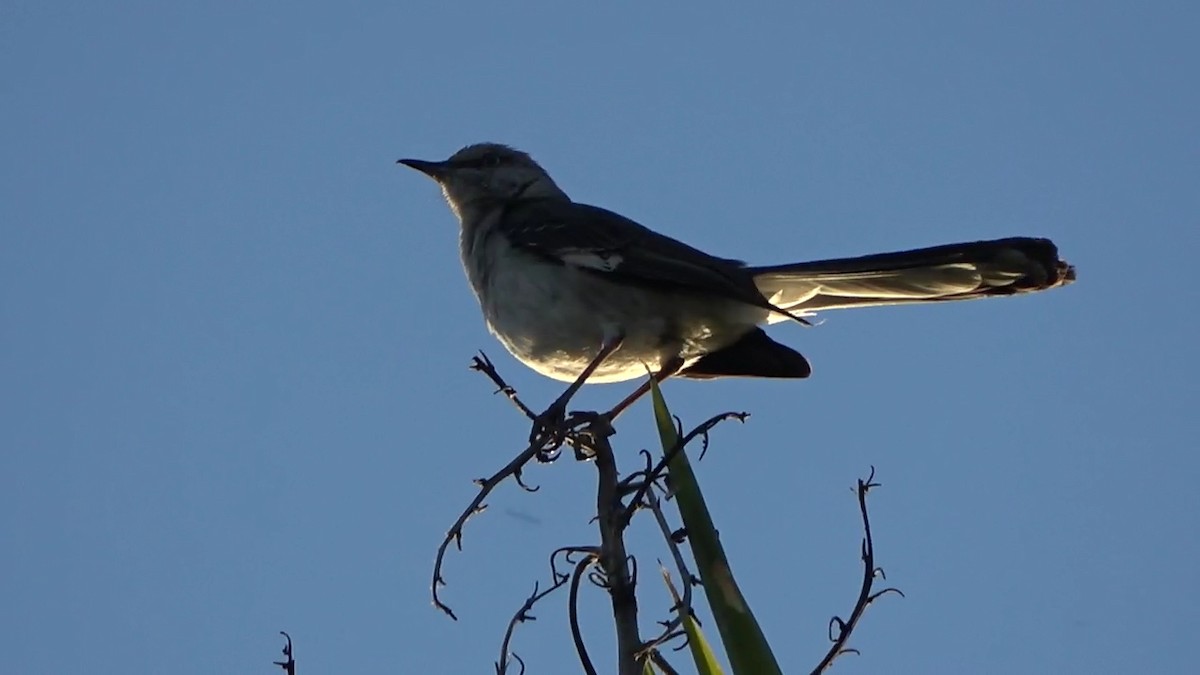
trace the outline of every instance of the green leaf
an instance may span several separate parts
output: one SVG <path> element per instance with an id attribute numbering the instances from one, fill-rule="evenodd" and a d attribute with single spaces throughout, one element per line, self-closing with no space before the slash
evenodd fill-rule
<path id="1" fill-rule="evenodd" d="M 737 675 L 774 675 L 782 672 L 746 600 L 740 592 L 686 454 L 681 451 L 676 453 L 668 466 L 670 481 L 702 584 L 733 671 Z M 678 443 L 678 435 L 672 418 L 656 382 L 651 379 L 651 391 L 655 418 L 664 452 L 669 452 Z"/>

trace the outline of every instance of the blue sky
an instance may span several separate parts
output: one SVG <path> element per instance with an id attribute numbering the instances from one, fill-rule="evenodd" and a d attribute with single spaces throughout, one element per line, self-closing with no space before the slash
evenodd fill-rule
<path id="1" fill-rule="evenodd" d="M 607 206 L 704 249 L 765 264 L 1021 234 L 1053 237 L 1081 280 L 1064 290 L 1011 300 L 828 314 L 820 327 L 773 326 L 772 336 L 805 352 L 815 369 L 808 382 L 671 382 L 665 390 L 674 411 L 693 423 L 724 409 L 750 410 L 750 423 L 720 428 L 699 473 L 739 578 L 788 672 L 806 672 L 823 653 L 828 616 L 849 611 L 859 575 L 854 481 L 875 464 L 884 487 L 872 498 L 879 562 L 907 596 L 875 605 L 836 672 L 1180 672 L 1189 666 L 1200 586 L 1190 564 L 1200 556 L 1195 261 L 1200 244 L 1200 105 L 1194 3 L 781 3 L 773 8 L 604 6 L 471 2 L 413 9 L 400 3 L 19 2 L 0 9 L 0 411 L 0 672 L 270 673 L 283 629 L 295 636 L 301 673 L 490 672 L 504 626 L 560 545 L 589 543 L 594 467 L 565 461 L 530 471 L 539 494 L 501 488 L 446 569 L 457 624 L 430 608 L 429 573 L 438 539 L 473 492 L 470 479 L 490 473 L 519 449 L 528 426 L 465 365 L 483 348 L 532 405 L 549 402 L 560 386 L 518 366 L 486 332 L 457 262 L 455 224 L 432 183 L 393 163 L 398 157 L 442 158 L 471 141 L 502 140 L 532 152 L 575 199 Z M 534 672 L 575 672 L 561 597 L 544 604 L 513 644 Z M 601 668 L 612 663 L 607 599 L 595 591 L 584 597 L 583 622 Z M 627 468 L 654 439 L 648 410 L 635 409 L 614 438 Z M 664 555 L 646 521 L 630 537 L 647 570 Z M 641 607 L 647 633 L 669 605 L 651 580 Z M 579 405 L 609 406 L 626 387 L 589 387 Z"/>

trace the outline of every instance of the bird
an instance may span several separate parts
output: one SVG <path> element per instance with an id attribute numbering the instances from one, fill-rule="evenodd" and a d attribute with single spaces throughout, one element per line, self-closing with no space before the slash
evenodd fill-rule
<path id="1" fill-rule="evenodd" d="M 397 160 L 436 181 L 459 224 L 460 261 L 490 331 L 517 360 L 544 376 L 572 384 L 535 422 L 535 431 L 562 418 L 569 400 L 584 383 L 620 382 L 652 375 L 658 382 L 669 377 L 708 379 L 729 377 L 808 378 L 813 369 L 803 354 L 770 338 L 762 326 L 785 321 L 806 323 L 815 312 L 847 308 L 941 302 L 1025 294 L 1064 286 L 1076 280 L 1075 267 L 1060 259 L 1056 245 L 1047 238 L 1013 237 L 835 259 L 757 266 L 707 253 L 607 209 L 573 201 L 529 154 L 504 144 L 487 142 L 465 146 L 444 161 Z M 607 414 L 612 419 L 648 389 L 648 381 Z"/>

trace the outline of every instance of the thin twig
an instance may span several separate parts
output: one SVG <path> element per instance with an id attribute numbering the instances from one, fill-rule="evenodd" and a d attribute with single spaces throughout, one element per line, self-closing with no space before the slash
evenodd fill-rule
<path id="1" fill-rule="evenodd" d="M 637 494 L 647 486 L 655 466 L 655 461 L 652 454 L 647 449 L 641 449 L 638 454 L 643 458 L 645 464 L 644 468 L 637 470 L 623 478 L 618 486 L 621 497 Z M 636 509 L 639 505 L 635 502 L 631 502 L 630 506 Z M 666 487 L 659 486 L 665 494 Z"/>
<path id="2" fill-rule="evenodd" d="M 547 459 L 547 449 L 539 443 L 532 443 L 501 469 L 486 479 L 478 479 L 474 482 L 479 486 L 479 491 L 449 529 L 437 550 L 431 588 L 434 605 L 456 621 L 457 617 L 449 606 L 441 601 L 438 589 L 446 584 L 442 572 L 445 555 L 452 540 L 458 549 L 462 549 L 463 527 L 470 518 L 486 509 L 484 501 L 497 486 L 511 476 L 522 489 L 528 492 L 536 491 L 538 487 L 531 487 L 522 481 L 523 468 L 535 458 Z M 506 383 L 486 354 L 481 351 L 479 355 L 473 358 L 471 368 L 484 374 L 496 385 L 498 393 L 502 393 L 530 420 L 537 418 L 517 395 L 515 389 Z"/>
<path id="3" fill-rule="evenodd" d="M 678 598 L 671 610 L 675 615 L 669 620 L 661 623 L 664 629 L 658 637 L 645 643 L 640 650 L 643 654 L 652 651 L 674 636 L 682 625 L 684 617 L 692 615 L 692 583 L 693 576 L 687 566 L 676 539 L 664 514 L 654 488 L 646 492 L 646 507 L 653 513 L 670 551 L 684 587 L 682 598 Z M 662 572 L 669 585 L 669 573 L 663 568 Z"/>
<path id="4" fill-rule="evenodd" d="M 621 517 L 623 524 L 627 526 L 635 511 L 643 501 L 650 488 L 664 473 L 672 460 L 691 442 L 698 437 L 707 438 L 707 434 L 716 426 L 727 419 L 736 419 L 742 423 L 750 415 L 745 412 L 725 412 L 712 417 L 678 439 L 674 446 L 668 450 L 650 472 L 643 477 L 639 477 L 643 482 L 640 488 L 633 492 L 633 497 Z"/>
<path id="5" fill-rule="evenodd" d="M 536 414 L 518 398 L 515 388 L 507 384 L 499 374 L 494 365 L 482 350 L 478 356 L 473 357 L 471 368 L 486 375 L 497 387 L 496 393 L 501 393 L 526 417 L 531 421 L 536 420 Z"/>
<path id="6" fill-rule="evenodd" d="M 544 591 L 540 591 L 537 582 L 531 595 L 527 597 L 520 609 L 516 612 L 510 621 L 504 635 L 502 642 L 500 659 L 495 665 L 497 675 L 503 675 L 507 673 L 510 642 L 514 633 L 516 624 L 537 619 L 529 613 L 538 601 L 560 588 L 568 582 L 569 577 L 565 575 L 556 575 L 553 584 Z M 523 672 L 523 662 L 515 653 L 511 655 L 521 663 Z"/>
<path id="7" fill-rule="evenodd" d="M 582 640 L 582 635 L 578 628 L 577 607 L 578 580 L 586 568 L 595 563 L 600 552 L 597 546 L 569 546 L 557 549 L 550 554 L 550 566 L 552 574 L 552 586 L 542 592 L 536 583 L 533 591 L 510 621 L 504 635 L 501 647 L 501 658 L 495 665 L 497 675 L 503 675 L 507 672 L 509 656 L 521 666 L 521 673 L 524 673 L 524 662 L 518 654 L 510 651 L 510 644 L 517 624 L 537 619 L 529 613 L 537 602 L 569 582 L 571 582 L 570 594 L 568 602 L 571 617 L 572 635 L 582 663 L 594 673 Z M 574 573 L 559 572 L 558 565 L 560 555 L 567 562 L 575 566 Z M 575 560 L 573 556 L 583 554 L 581 559 Z"/>
<path id="8" fill-rule="evenodd" d="M 861 558 L 864 566 L 862 582 L 858 598 L 848 620 L 844 621 L 839 617 L 835 616 L 829 621 L 830 639 L 833 643 L 828 652 L 811 674 L 816 675 L 823 672 L 840 656 L 847 653 L 857 653 L 857 650 L 845 647 L 850 637 L 868 606 L 881 596 L 892 591 L 903 597 L 901 590 L 891 587 L 872 593 L 873 584 L 876 577 L 886 579 L 882 569 L 875 566 L 873 542 L 866 500 L 870 490 L 881 485 L 874 482 L 875 469 L 872 465 L 869 477 L 857 481 L 857 495 L 864 531 L 864 537 L 861 547 Z"/>
<path id="9" fill-rule="evenodd" d="M 541 449 L 540 445 L 532 444 L 489 478 L 475 481 L 480 489 L 476 496 L 462 512 L 448 531 L 438 548 L 433 572 L 432 595 L 435 606 L 456 621 L 458 619 L 450 607 L 441 601 L 439 595 L 439 588 L 446 583 L 442 575 L 444 556 L 452 540 L 461 552 L 462 546 L 462 535 L 463 527 L 470 518 L 486 509 L 484 501 L 491 492 L 502 482 L 510 476 L 519 475 L 524 466 L 530 462 Z"/>
<path id="10" fill-rule="evenodd" d="M 580 561 L 572 558 L 575 554 L 584 556 L 579 560 L 593 560 L 600 555 L 600 547 L 596 546 L 568 546 L 566 547 L 561 547 L 552 552 L 550 558 L 550 565 L 553 578 L 556 579 L 569 574 L 558 571 L 557 562 L 558 557 L 561 556 L 565 562 L 574 566 Z"/>

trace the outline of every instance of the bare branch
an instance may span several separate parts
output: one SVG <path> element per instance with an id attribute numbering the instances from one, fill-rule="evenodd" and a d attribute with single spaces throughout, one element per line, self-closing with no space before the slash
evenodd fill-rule
<path id="1" fill-rule="evenodd" d="M 281 653 L 286 657 L 286 661 L 277 661 L 272 663 L 279 666 L 285 671 L 287 675 L 296 675 L 296 663 L 293 656 L 293 648 L 291 636 L 286 632 L 280 630 L 280 634 L 286 638 L 286 644 Z"/>
<path id="2" fill-rule="evenodd" d="M 431 588 L 434 605 L 456 621 L 457 617 L 451 608 L 440 599 L 439 590 L 446 583 L 442 573 L 445 555 L 452 541 L 460 551 L 462 547 L 463 527 L 470 518 L 486 509 L 484 501 L 497 486 L 509 477 L 513 477 L 518 486 L 528 492 L 537 491 L 537 487 L 531 487 L 522 481 L 522 471 L 534 459 L 545 462 L 557 457 L 557 448 L 534 442 L 501 469 L 488 478 L 475 480 L 475 484 L 479 486 L 479 491 L 449 529 L 437 550 Z M 497 386 L 497 393 L 502 393 L 529 419 L 535 419 L 536 415 L 519 399 L 514 388 L 506 383 L 485 353 L 473 358 L 472 369 L 484 374 Z M 563 430 L 564 436 L 570 436 L 570 440 L 574 441 L 573 430 Z"/>
<path id="3" fill-rule="evenodd" d="M 748 413 L 727 412 L 712 417 L 685 434 L 676 418 L 678 441 L 657 460 L 643 450 L 644 467 L 620 480 L 610 439 L 613 432 L 610 415 L 564 410 L 551 427 L 533 435 L 536 440 L 492 476 L 475 481 L 480 490 L 448 531 L 437 552 L 433 575 L 432 593 L 435 606 L 457 620 L 452 610 L 439 599 L 439 588 L 445 584 L 441 569 L 451 541 L 461 550 L 464 523 L 486 508 L 484 501 L 500 483 L 512 476 L 520 488 L 532 492 L 539 488 L 523 483 L 522 470 L 532 461 L 549 462 L 560 456 L 562 445 L 571 445 L 578 459 L 594 459 L 598 473 L 595 520 L 600 532 L 600 545 L 562 547 L 549 556 L 553 583 L 543 591 L 538 583 L 509 622 L 502 641 L 500 659 L 494 664 L 498 675 L 504 675 L 513 661 L 520 664 L 520 674 L 525 672 L 525 662 L 510 648 L 517 624 L 535 620 L 532 611 L 537 602 L 567 584 L 570 632 L 584 673 L 596 673 L 585 644 L 578 614 L 579 589 L 584 578 L 609 592 L 616 631 L 619 675 L 640 675 L 648 662 L 669 675 L 676 673 L 658 650 L 667 642 L 687 635 L 681 628 L 685 618 L 692 615 L 692 587 L 698 580 L 688 569 L 680 549 L 681 533 L 672 531 L 661 507 L 659 490 L 670 499 L 669 484 L 665 482 L 671 462 L 697 437 L 702 443 L 701 458 L 707 448 L 711 430 L 726 419 L 746 420 Z M 673 617 L 660 623 L 663 631 L 651 641 L 641 642 L 636 592 L 638 560 L 627 553 L 624 536 L 634 514 L 643 507 L 653 512 L 685 587 L 682 597 L 674 593 Z M 864 571 L 859 596 L 847 621 L 835 616 L 830 620 L 831 647 L 813 673 L 823 673 L 840 655 L 857 652 L 846 645 L 868 606 L 878 598 L 897 589 L 872 590 L 876 577 L 884 578 L 883 571 L 875 566 L 873 541 L 866 501 L 867 493 L 877 485 L 873 466 L 869 477 L 856 483 L 864 534 L 861 551 Z M 523 403 L 483 352 L 473 360 L 472 367 L 489 378 L 522 415 L 536 424 L 542 419 Z M 560 561 L 574 566 L 570 574 L 559 570 Z M 662 570 L 669 583 L 670 573 Z M 290 655 L 290 642 L 284 654 Z"/>
<path id="4" fill-rule="evenodd" d="M 480 351 L 479 356 L 473 357 L 471 369 L 482 373 L 490 379 L 497 387 L 496 393 L 502 394 L 526 417 L 531 421 L 536 420 L 536 414 L 518 398 L 515 388 L 508 385 L 498 373 L 494 365 L 484 352 Z"/>
<path id="5" fill-rule="evenodd" d="M 504 467 L 488 478 L 475 481 L 480 488 L 477 494 L 462 512 L 448 531 L 438 548 L 433 572 L 432 593 L 434 605 L 456 621 L 458 619 L 450 607 L 441 601 L 439 595 L 439 588 L 446 583 L 442 574 L 444 556 L 452 540 L 460 551 L 462 547 L 462 537 L 463 527 L 470 518 L 486 509 L 484 501 L 497 486 L 510 476 L 518 475 L 525 465 L 529 463 L 540 450 L 539 445 L 531 445 L 515 457 Z"/>
<path id="6" fill-rule="evenodd" d="M 618 674 L 623 675 L 639 675 L 642 669 L 637 655 L 641 642 L 638 625 L 635 581 L 624 541 L 624 531 L 629 521 L 624 516 L 625 508 L 620 498 L 618 474 L 612 449 L 608 439 L 612 427 L 606 428 L 591 428 L 590 446 L 594 449 L 598 476 L 597 503 L 597 517 L 601 538 L 601 552 L 599 564 L 604 573 L 611 600 L 617 635 L 618 651 Z"/>
<path id="7" fill-rule="evenodd" d="M 857 481 L 857 495 L 864 532 L 864 537 L 861 547 L 861 556 L 863 563 L 863 578 L 858 598 L 848 620 L 835 616 L 829 621 L 830 639 L 833 643 L 828 652 L 812 673 L 816 675 L 827 670 L 840 655 L 859 652 L 855 649 L 845 647 L 867 607 L 879 597 L 892 591 L 903 597 L 903 592 L 891 587 L 878 592 L 872 592 L 873 584 L 876 577 L 885 578 L 881 569 L 875 566 L 873 542 L 866 500 L 870 490 L 881 485 L 874 482 L 875 469 L 872 465 L 869 477 Z"/>
<path id="8" fill-rule="evenodd" d="M 593 560 L 600 555 L 600 548 L 597 546 L 568 546 L 557 549 L 550 555 L 550 565 L 553 578 L 557 579 L 569 575 L 558 570 L 558 558 L 561 556 L 566 563 L 571 565 L 575 565 L 581 560 Z M 573 557 L 578 555 L 584 556 L 578 560 Z"/>
<path id="9" fill-rule="evenodd" d="M 534 590 L 511 619 L 505 632 L 502 642 L 500 659 L 495 665 L 497 675 L 503 675 L 507 672 L 510 643 L 517 624 L 537 619 L 529 613 L 538 601 L 557 590 L 567 583 L 569 577 L 556 575 L 553 584 L 544 591 L 539 591 L 538 583 L 535 583 Z M 522 674 L 524 671 L 524 663 L 514 652 L 511 656 L 520 663 Z"/>
<path id="10" fill-rule="evenodd" d="M 669 620 L 661 623 L 664 629 L 658 637 L 649 641 L 642 646 L 641 652 L 645 653 L 653 651 L 670 639 L 678 635 L 684 617 L 692 615 L 692 585 L 693 576 L 687 566 L 677 541 L 663 512 L 655 490 L 651 489 L 646 494 L 646 507 L 653 513 L 672 556 L 683 585 L 683 598 L 676 596 L 677 600 L 671 610 L 675 615 Z M 666 569 L 662 569 L 662 573 L 668 584 L 670 584 L 670 574 Z"/>
<path id="11" fill-rule="evenodd" d="M 578 561 L 570 578 L 571 582 L 568 603 L 569 621 L 572 638 L 582 667 L 586 675 L 598 675 L 588 653 L 583 638 L 578 615 L 578 592 L 585 570 L 596 562 L 597 556 Z"/>
<path id="12" fill-rule="evenodd" d="M 633 492 L 633 497 L 622 515 L 623 523 L 627 526 L 635 511 L 643 501 L 652 484 L 662 476 L 673 459 L 691 442 L 698 437 L 702 437 L 707 448 L 707 434 L 716 426 L 727 419 L 736 419 L 743 423 L 748 417 L 750 413 L 742 412 L 726 412 L 713 416 L 685 435 L 681 435 L 674 446 L 666 452 L 656 465 L 646 474 L 638 477 L 643 481 L 640 488 Z"/>

